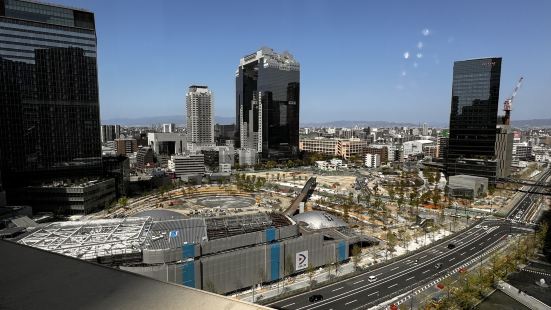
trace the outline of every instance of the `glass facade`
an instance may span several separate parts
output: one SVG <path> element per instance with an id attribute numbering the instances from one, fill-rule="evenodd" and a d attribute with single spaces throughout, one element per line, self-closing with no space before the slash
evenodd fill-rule
<path id="1" fill-rule="evenodd" d="M 296 158 L 299 150 L 300 66 L 290 54 L 286 53 L 278 54 L 267 48 L 263 48 L 257 52 L 243 58 L 237 72 L 236 81 L 236 143 L 238 147 L 256 149 L 263 160 L 280 160 Z"/>
<path id="2" fill-rule="evenodd" d="M 490 182 L 495 182 L 497 165 L 496 160 L 496 139 L 498 119 L 499 93 L 501 69 L 501 58 L 484 58 L 454 62 L 448 151 L 447 158 L 447 171 L 449 175 L 466 174 L 490 178 Z"/>
<path id="3" fill-rule="evenodd" d="M 101 175 L 101 153 L 96 43 L 96 38 L 93 14 L 89 12 L 33 2 L 14 0 L 0 0 L 0 133 L 0 168 L 3 172 L 5 187 L 35 184 L 54 179 Z"/>

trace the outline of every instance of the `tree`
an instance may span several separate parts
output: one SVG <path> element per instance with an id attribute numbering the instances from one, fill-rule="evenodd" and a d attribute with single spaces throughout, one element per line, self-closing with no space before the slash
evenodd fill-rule
<path id="1" fill-rule="evenodd" d="M 125 196 L 121 197 L 120 197 L 118 201 L 118 205 L 124 208 L 125 207 L 128 205 L 128 198 Z"/>
<path id="2" fill-rule="evenodd" d="M 352 249 L 352 259 L 354 266 L 355 269 L 358 270 L 359 264 L 361 260 L 361 253 L 362 253 L 361 249 L 358 245 L 354 245 Z"/>
<path id="3" fill-rule="evenodd" d="M 314 266 L 310 263 L 309 263 L 307 268 L 306 271 L 309 281 L 310 290 L 312 289 L 313 279 L 315 275 L 315 270 Z"/>

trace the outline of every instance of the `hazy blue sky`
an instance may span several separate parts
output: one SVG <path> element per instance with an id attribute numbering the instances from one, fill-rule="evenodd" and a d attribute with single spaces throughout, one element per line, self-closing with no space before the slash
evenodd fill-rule
<path id="1" fill-rule="evenodd" d="M 523 74 L 525 81 L 514 105 L 513 119 L 523 119 L 551 117 L 551 1 L 314 1 L 195 1 L 49 0 L 59 3 L 86 8 L 95 12 L 97 26 L 101 109 L 102 119 L 184 114 L 186 89 L 190 84 L 207 84 L 215 94 L 215 114 L 219 116 L 235 116 L 235 71 L 241 57 L 264 46 L 291 53 L 301 62 L 301 121 L 368 120 L 448 122 L 449 116 L 453 60 L 491 56 L 503 56 L 500 102 L 509 96 L 518 78 Z"/>

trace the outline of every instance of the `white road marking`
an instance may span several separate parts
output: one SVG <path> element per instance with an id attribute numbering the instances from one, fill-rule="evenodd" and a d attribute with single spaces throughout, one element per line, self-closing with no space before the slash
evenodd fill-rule
<path id="1" fill-rule="evenodd" d="M 426 257 L 428 255 L 425 255 L 421 257 L 418 259 L 422 259 Z"/>
<path id="2" fill-rule="evenodd" d="M 462 256 L 467 252 L 463 252 L 459 254 L 461 255 Z"/>
<path id="3" fill-rule="evenodd" d="M 375 292 L 370 294 L 367 296 L 371 296 L 379 293 L 378 292 L 378 291 Z"/>
<path id="4" fill-rule="evenodd" d="M 398 285 L 398 283 L 396 283 L 392 285 L 387 288 L 391 288 Z"/>
<path id="5" fill-rule="evenodd" d="M 415 278 L 413 275 L 412 277 L 411 277 L 405 280 L 407 281 L 411 280 Z"/>
<path id="6" fill-rule="evenodd" d="M 477 247 L 473 247 L 469 250 L 473 250 Z"/>
<path id="7" fill-rule="evenodd" d="M 331 291 L 333 291 L 334 292 L 342 289 L 345 287 L 340 287 Z"/>
<path id="8" fill-rule="evenodd" d="M 357 284 L 362 282 L 365 280 L 360 280 L 355 282 L 352 284 Z"/>
<path id="9" fill-rule="evenodd" d="M 345 303 L 345 306 L 352 303 L 356 302 L 358 300 L 355 300 Z"/>
<path id="10" fill-rule="evenodd" d="M 430 271 L 430 269 L 427 270 L 421 273 L 423 273 L 424 274 Z"/>
<path id="11" fill-rule="evenodd" d="M 294 305 L 296 303 L 292 303 L 287 305 L 281 306 L 284 308 Z"/>
<path id="12" fill-rule="evenodd" d="M 455 260 L 455 257 L 453 257 L 448 260 L 449 261 L 451 261 Z"/>
<path id="13" fill-rule="evenodd" d="M 391 269 L 391 271 L 395 270 L 399 268 L 399 266 L 396 267 Z"/>

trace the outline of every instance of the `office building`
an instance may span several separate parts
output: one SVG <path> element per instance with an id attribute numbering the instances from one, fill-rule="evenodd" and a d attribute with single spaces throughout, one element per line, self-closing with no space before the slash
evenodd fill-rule
<path id="1" fill-rule="evenodd" d="M 381 163 L 380 156 L 379 154 L 373 154 L 367 153 L 365 156 L 365 166 L 369 168 L 376 168 L 380 167 Z"/>
<path id="2" fill-rule="evenodd" d="M 422 128 L 422 135 L 424 136 L 428 136 L 429 134 L 428 126 L 427 123 L 423 123 Z"/>
<path id="3" fill-rule="evenodd" d="M 174 133 L 176 131 L 176 127 L 174 123 L 170 123 L 168 124 L 164 124 L 162 125 L 163 133 Z"/>
<path id="4" fill-rule="evenodd" d="M 365 148 L 365 152 L 366 154 L 379 155 L 380 161 L 382 163 L 386 163 L 389 161 L 394 161 L 391 157 L 390 159 L 389 147 L 385 145 L 370 145 Z M 392 153 L 392 157 L 395 156 Z"/>
<path id="5" fill-rule="evenodd" d="M 299 111 L 300 65 L 289 52 L 279 54 L 268 48 L 262 48 L 256 52 L 242 58 L 236 73 L 236 146 L 245 149 L 252 149 L 259 153 L 262 160 L 280 160 L 297 158 L 299 150 Z"/>
<path id="6" fill-rule="evenodd" d="M 126 196 L 128 193 L 128 188 L 130 180 L 130 161 L 128 157 L 124 156 L 103 156 L 102 158 L 103 174 L 106 178 L 110 178 L 114 179 L 115 183 L 116 197 Z"/>
<path id="7" fill-rule="evenodd" d="M 301 139 L 299 143 L 299 147 L 301 151 L 303 151 L 323 154 L 333 156 L 338 156 L 338 146 L 337 148 L 338 140 L 336 139 L 331 139 L 320 137 L 309 139 Z"/>
<path id="8" fill-rule="evenodd" d="M 496 177 L 504 173 L 498 173 L 498 167 L 503 167 L 498 161 L 496 151 L 499 97 L 501 66 L 501 58 L 483 58 L 454 62 L 448 150 L 446 168 L 448 175 L 468 175 L 486 177 L 492 185 L 496 182 Z"/>
<path id="9" fill-rule="evenodd" d="M 136 139 L 132 138 L 122 138 L 118 139 L 114 139 L 114 148 L 116 155 L 129 155 L 135 152 L 137 152 L 138 148 L 138 145 Z"/>
<path id="10" fill-rule="evenodd" d="M 345 159 L 348 159 L 353 156 L 361 156 L 365 153 L 365 149 L 367 146 L 367 141 L 356 138 L 351 138 L 349 139 L 339 139 L 337 146 L 338 155 Z"/>
<path id="11" fill-rule="evenodd" d="M 172 155 L 168 165 L 170 170 L 174 171 L 176 177 L 182 179 L 188 179 L 192 177 L 203 176 L 205 172 L 205 163 L 203 154 L 192 154 L 188 155 Z"/>
<path id="12" fill-rule="evenodd" d="M 115 184 L 115 179 L 96 179 L 80 181 L 67 179 L 39 185 L 35 185 L 22 188 L 13 189 L 10 193 L 21 197 L 21 203 L 33 206 L 37 206 L 43 211 L 47 211 L 59 214 L 88 214 L 104 208 L 116 197 Z"/>
<path id="13" fill-rule="evenodd" d="M 214 144 L 214 105 L 212 93 L 207 86 L 203 86 L 191 85 L 186 96 L 187 124 L 188 143 L 203 145 L 201 144 Z"/>
<path id="14" fill-rule="evenodd" d="M 6 198 L 6 194 L 3 188 L 2 183 L 2 179 L 1 170 L 0 172 L 0 207 L 3 207 L 7 205 Z"/>
<path id="15" fill-rule="evenodd" d="M 444 160 L 447 158 L 448 150 L 449 137 L 447 136 L 439 136 L 437 139 L 438 156 L 437 156 L 439 159 Z"/>
<path id="16" fill-rule="evenodd" d="M 114 141 L 116 139 L 120 138 L 120 125 L 101 125 L 101 141 L 102 143 L 106 143 L 110 141 Z"/>
<path id="17" fill-rule="evenodd" d="M 93 12 L 33 1 L 17 0 L 2 0 L 0 4 L 0 130 L 0 167 L 5 187 L 24 187 L 30 184 L 40 184 L 57 178 L 101 175 L 101 150 L 95 22 Z M 11 195 L 8 189 L 8 199 L 18 204 L 16 195 Z"/>
<path id="18" fill-rule="evenodd" d="M 171 155 L 184 153 L 186 151 L 187 139 L 187 135 L 180 133 L 164 132 L 162 133 L 148 133 L 147 136 L 148 144 L 153 150 L 157 154 L 170 156 Z"/>
<path id="19" fill-rule="evenodd" d="M 136 156 L 136 167 L 140 169 L 151 168 L 155 166 L 154 158 L 155 159 L 153 150 L 149 147 L 142 147 L 137 151 Z"/>
<path id="20" fill-rule="evenodd" d="M 235 129 L 235 124 L 225 125 L 217 124 L 214 126 L 215 144 L 220 146 L 223 145 L 228 145 L 228 142 L 232 147 L 234 143 Z"/>

